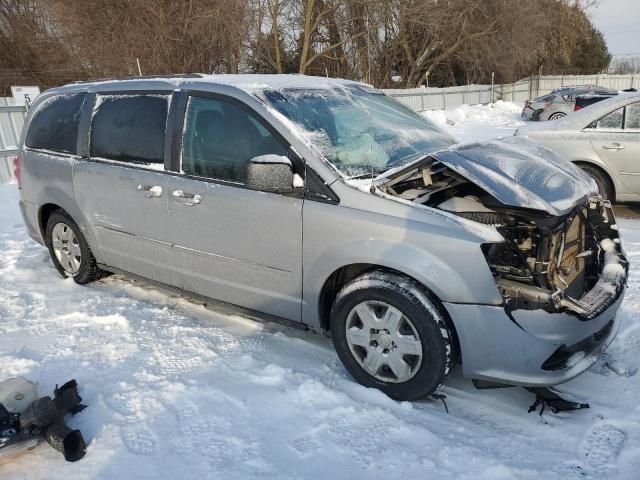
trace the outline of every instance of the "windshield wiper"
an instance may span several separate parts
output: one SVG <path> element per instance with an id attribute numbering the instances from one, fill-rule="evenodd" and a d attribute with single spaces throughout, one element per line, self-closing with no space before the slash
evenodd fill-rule
<path id="1" fill-rule="evenodd" d="M 369 178 L 371 177 L 375 179 L 377 176 L 387 171 L 390 167 L 383 169 L 365 173 L 360 174 L 348 177 L 347 176 L 347 180 L 360 179 Z"/>
<path id="2" fill-rule="evenodd" d="M 347 178 L 347 180 L 368 178 L 369 177 L 373 177 L 374 179 L 389 170 L 401 167 L 404 168 L 419 162 L 429 156 L 429 154 L 421 153 L 406 157 L 402 161 L 373 172 L 369 172 L 356 175 Z"/>

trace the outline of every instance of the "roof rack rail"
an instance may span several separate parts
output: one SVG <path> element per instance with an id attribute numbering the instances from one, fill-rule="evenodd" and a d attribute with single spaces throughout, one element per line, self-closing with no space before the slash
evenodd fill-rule
<path id="1" fill-rule="evenodd" d="M 157 79 L 189 78 L 203 78 L 203 74 L 193 73 L 187 74 L 163 74 L 153 75 L 135 76 L 131 75 L 123 77 L 112 77 L 93 79 L 86 80 L 82 80 L 71 82 L 71 84 L 81 84 L 99 82 L 122 80 L 134 80 Z"/>

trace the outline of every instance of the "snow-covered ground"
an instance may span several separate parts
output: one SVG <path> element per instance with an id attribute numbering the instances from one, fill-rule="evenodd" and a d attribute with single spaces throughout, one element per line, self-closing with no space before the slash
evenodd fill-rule
<path id="1" fill-rule="evenodd" d="M 525 121 L 520 118 L 522 106 L 511 102 L 506 102 L 499 100 L 493 105 L 462 105 L 450 110 L 436 110 L 421 112 L 425 117 L 452 134 L 455 138 L 461 142 L 481 141 L 502 136 L 511 136 L 517 127 L 524 125 Z"/>
<path id="2" fill-rule="evenodd" d="M 605 357 L 586 374 L 558 388 L 592 404 L 589 410 L 557 414 L 526 413 L 534 397 L 521 388 L 479 391 L 456 370 L 444 388 L 448 413 L 440 400 L 429 399 L 411 403 L 393 401 L 377 391 L 356 385 L 341 365 L 328 338 L 276 325 L 260 323 L 228 312 L 211 310 L 176 294 L 116 276 L 82 287 L 57 275 L 45 249 L 28 238 L 18 210 L 16 185 L 1 185 L 0 190 L 0 379 L 20 374 L 39 383 L 40 394 L 49 394 L 57 383 L 77 378 L 87 409 L 68 421 L 83 432 L 88 444 L 87 457 L 71 465 L 46 444 L 0 465 L 0 479 L 129 479 L 248 479 L 359 479 L 431 478 L 496 479 L 638 478 L 640 463 L 640 374 L 634 375 L 640 365 L 640 242 L 640 221 L 621 220 L 619 224 L 632 266 L 627 297 L 621 310 L 623 329 Z M 507 103 L 489 107 L 462 107 L 450 112 L 432 112 L 426 114 L 463 141 L 510 133 L 520 121 L 515 107 Z"/>

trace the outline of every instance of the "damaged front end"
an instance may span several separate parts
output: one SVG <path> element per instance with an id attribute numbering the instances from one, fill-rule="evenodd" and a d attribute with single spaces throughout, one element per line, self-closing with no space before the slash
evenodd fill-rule
<path id="1" fill-rule="evenodd" d="M 622 250 L 611 204 L 593 193 L 591 182 L 577 168 L 565 161 L 558 166 L 540 158 L 540 153 L 550 153 L 535 144 L 533 148 L 529 139 L 516 143 L 510 139 L 454 148 L 433 154 L 409 166 L 378 179 L 375 186 L 385 194 L 448 212 L 469 220 L 494 227 L 504 238 L 504 242 L 483 244 L 482 249 L 503 299 L 505 310 L 509 316 L 516 310 L 539 310 L 551 313 L 566 313 L 588 321 L 603 312 L 619 298 L 626 284 L 628 263 Z"/>
<path id="2" fill-rule="evenodd" d="M 610 203 L 594 197 L 585 204 L 577 207 L 563 217 L 550 217 L 530 218 L 526 221 L 513 216 L 496 227 L 506 240 L 502 243 L 484 244 L 483 251 L 505 303 L 507 313 L 517 310 L 543 310 L 549 313 L 568 312 L 583 320 L 590 320 L 604 311 L 618 299 L 625 287 L 628 268 L 628 264 L 622 251 L 613 213 Z"/>

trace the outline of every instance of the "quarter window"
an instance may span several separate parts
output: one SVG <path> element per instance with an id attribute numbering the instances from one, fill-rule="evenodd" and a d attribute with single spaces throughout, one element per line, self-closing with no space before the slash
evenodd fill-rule
<path id="1" fill-rule="evenodd" d="M 636 130 L 640 129 L 640 102 L 639 102 L 628 105 L 626 106 L 625 120 L 625 129 L 632 129 Z"/>
<path id="2" fill-rule="evenodd" d="M 164 165 L 164 146 L 168 107 L 168 97 L 161 95 L 101 95 L 97 97 L 92 121 L 90 150 L 92 157 L 96 157 L 125 162 L 153 165 Z"/>
<path id="3" fill-rule="evenodd" d="M 622 129 L 623 125 L 623 112 L 624 108 L 620 108 L 606 115 L 597 121 L 594 128 L 601 129 Z"/>
<path id="4" fill-rule="evenodd" d="M 85 94 L 71 94 L 51 97 L 43 101 L 38 107 L 29 126 L 25 141 L 26 146 L 35 149 L 43 149 L 63 153 L 76 154 L 77 150 L 78 128 L 80 120 L 82 106 Z"/>
<path id="5" fill-rule="evenodd" d="M 287 155 L 287 149 L 251 112 L 234 102 L 194 96 L 189 99 L 186 113 L 182 147 L 182 171 L 186 174 L 242 184 L 245 182 L 245 169 L 249 160 L 255 157 L 268 154 Z"/>

